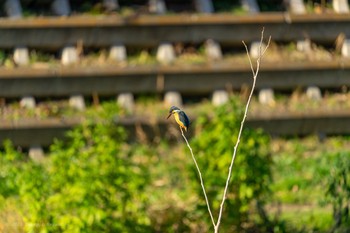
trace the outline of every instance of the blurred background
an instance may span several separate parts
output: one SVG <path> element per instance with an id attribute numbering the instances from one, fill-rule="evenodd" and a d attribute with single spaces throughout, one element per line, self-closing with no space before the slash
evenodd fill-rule
<path id="1" fill-rule="evenodd" d="M 256 0 L 137 0 L 133 1 L 111 0 L 1 0 L 0 12 L 0 233 L 39 232 L 214 232 L 193 161 L 174 119 L 165 119 L 172 104 L 182 108 L 190 116 L 191 124 L 186 135 L 201 169 L 211 208 L 216 220 L 230 162 L 244 109 L 252 83 L 252 73 L 242 40 L 246 43 L 254 65 L 259 55 L 261 32 L 265 28 L 262 49 L 266 48 L 269 35 L 272 39 L 261 65 L 255 90 L 233 169 L 221 227 L 221 232 L 350 232 L 350 110 L 350 39 L 350 18 L 348 1 Z"/>

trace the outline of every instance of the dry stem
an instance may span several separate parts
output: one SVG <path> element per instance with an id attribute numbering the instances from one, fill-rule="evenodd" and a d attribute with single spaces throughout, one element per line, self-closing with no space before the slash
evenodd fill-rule
<path id="1" fill-rule="evenodd" d="M 238 146 L 239 146 L 241 135 L 243 131 L 244 125 L 247 115 L 252 96 L 256 85 L 256 82 L 257 76 L 259 72 L 261 59 L 264 54 L 269 46 L 271 38 L 271 35 L 269 38 L 268 43 L 263 52 L 262 49 L 263 37 L 264 31 L 264 27 L 261 34 L 261 38 L 259 48 L 259 56 L 256 62 L 257 66 L 255 71 L 249 54 L 249 52 L 247 46 L 243 40 L 242 42 L 245 47 L 249 61 L 253 76 L 253 82 L 250 94 L 245 108 L 244 115 L 242 119 L 239 131 L 237 138 L 237 141 L 234 147 L 234 149 L 231 161 L 224 191 L 221 204 L 220 207 L 219 214 L 217 222 L 214 226 L 215 230 L 215 233 L 218 233 L 221 221 L 222 216 L 223 208 L 227 195 L 228 187 L 232 174 L 232 170 L 237 151 Z"/>
<path id="2" fill-rule="evenodd" d="M 189 144 L 187 139 L 184 134 L 182 128 L 180 127 L 181 132 L 184 139 L 185 140 L 188 147 L 191 153 L 193 161 L 194 161 L 196 167 L 198 172 L 201 185 L 207 206 L 208 210 L 209 213 L 212 221 L 213 226 L 215 227 L 215 223 L 211 209 L 209 203 L 205 188 L 201 172 L 194 155 L 192 149 Z"/>
<path id="3" fill-rule="evenodd" d="M 246 50 L 250 65 L 253 76 L 253 82 L 252 86 L 245 108 L 244 114 L 241 123 L 239 131 L 233 153 L 225 186 L 222 199 L 220 206 L 218 218 L 216 224 L 209 204 L 209 203 L 204 184 L 201 172 L 194 155 L 192 149 L 189 144 L 187 139 L 185 136 L 181 127 L 180 128 L 182 135 L 191 153 L 194 162 L 197 169 L 201 185 L 207 206 L 214 228 L 214 233 L 218 233 L 221 222 L 223 209 L 226 198 L 227 197 L 228 187 L 232 174 L 232 170 L 234 162 L 236 157 L 237 149 L 239 145 L 245 122 L 247 117 L 248 111 L 253 93 L 256 85 L 256 82 L 260 67 L 260 62 L 262 57 L 266 51 L 270 44 L 271 36 L 270 36 L 267 44 L 264 50 L 262 52 L 262 48 L 264 33 L 264 27 L 261 33 L 261 38 L 259 48 L 259 56 L 256 62 L 256 69 L 254 69 L 249 52 L 248 48 L 244 41 L 242 42 Z"/>

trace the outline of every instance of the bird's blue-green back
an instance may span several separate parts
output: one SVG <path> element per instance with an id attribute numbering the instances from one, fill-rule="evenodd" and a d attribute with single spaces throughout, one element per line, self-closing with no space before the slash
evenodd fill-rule
<path id="1" fill-rule="evenodd" d="M 188 117 L 185 113 L 184 111 L 180 111 L 179 113 L 179 117 L 181 121 L 186 127 L 187 128 L 189 127 L 190 123 L 190 121 Z"/>

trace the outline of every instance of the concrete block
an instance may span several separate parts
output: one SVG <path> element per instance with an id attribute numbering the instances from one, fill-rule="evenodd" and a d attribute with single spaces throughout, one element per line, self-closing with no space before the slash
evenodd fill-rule
<path id="1" fill-rule="evenodd" d="M 167 106 L 176 106 L 181 107 L 183 105 L 182 98 L 181 94 L 178 92 L 172 91 L 170 91 L 166 93 L 165 92 L 164 101 Z"/>
<path id="2" fill-rule="evenodd" d="M 258 95 L 259 101 L 262 105 L 263 104 L 271 105 L 275 103 L 274 93 L 273 89 L 269 88 L 264 88 L 259 91 L 259 97 Z"/>
<path id="3" fill-rule="evenodd" d="M 124 45 L 113 45 L 110 49 L 109 55 L 109 59 L 113 60 L 114 61 L 121 62 L 126 61 L 127 57 L 127 54 L 126 49 Z"/>
<path id="4" fill-rule="evenodd" d="M 250 13 L 259 13 L 260 11 L 259 5 L 258 4 L 256 0 L 241 0 L 241 4 L 244 10 L 245 10 Z"/>
<path id="5" fill-rule="evenodd" d="M 341 53 L 343 57 L 349 58 L 350 56 L 350 39 L 345 39 L 341 48 Z"/>
<path id="6" fill-rule="evenodd" d="M 322 96 L 320 88 L 316 86 L 309 86 L 306 90 L 306 96 L 310 99 L 316 101 L 320 101 L 322 98 Z"/>
<path id="7" fill-rule="evenodd" d="M 151 13 L 160 14 L 165 14 L 167 10 L 166 8 L 166 4 L 165 4 L 164 0 L 149 0 L 149 10 Z"/>
<path id="8" fill-rule="evenodd" d="M 298 51 L 307 53 L 310 52 L 311 52 L 311 41 L 307 39 L 305 40 L 298 40 L 297 42 L 297 46 L 296 46 Z"/>
<path id="9" fill-rule="evenodd" d="M 11 18 L 21 18 L 22 16 L 22 9 L 21 4 L 19 0 L 6 0 L 4 4 L 4 10 L 7 16 Z"/>
<path id="10" fill-rule="evenodd" d="M 294 14 L 305 14 L 306 12 L 306 10 L 303 0 L 289 0 L 289 3 L 288 1 L 290 11 Z"/>
<path id="11" fill-rule="evenodd" d="M 71 8 L 68 0 L 54 0 L 51 5 L 51 9 L 54 14 L 60 16 L 66 16 L 70 15 L 71 11 Z"/>
<path id="12" fill-rule="evenodd" d="M 195 0 L 195 7 L 197 12 L 204 13 L 213 13 L 214 11 L 214 7 L 212 1 L 213 0 Z"/>
<path id="13" fill-rule="evenodd" d="M 36 106 L 36 102 L 34 97 L 30 96 L 27 96 L 23 97 L 20 101 L 20 107 L 30 109 L 34 109 Z"/>
<path id="14" fill-rule="evenodd" d="M 215 41 L 211 39 L 208 39 L 205 43 L 205 50 L 206 56 L 210 59 L 214 60 L 218 60 L 222 59 L 222 52 L 220 44 Z"/>
<path id="15" fill-rule="evenodd" d="M 103 0 L 103 4 L 104 8 L 108 11 L 113 11 L 118 9 L 119 8 L 119 4 L 117 0 Z"/>
<path id="16" fill-rule="evenodd" d="M 250 55 L 252 59 L 257 59 L 259 57 L 260 51 L 260 41 L 255 41 L 257 42 L 252 42 L 250 46 Z M 261 48 L 261 52 L 263 52 L 264 51 L 266 47 L 265 43 L 262 43 Z"/>
<path id="17" fill-rule="evenodd" d="M 32 146 L 29 148 L 29 152 L 28 154 L 31 159 L 35 162 L 39 163 L 43 162 L 44 158 L 45 158 L 45 154 L 43 148 L 40 146 Z"/>
<path id="18" fill-rule="evenodd" d="M 161 43 L 163 44 L 159 45 L 156 56 L 158 61 L 163 64 L 168 64 L 172 63 L 175 59 L 175 51 L 173 45 L 169 43 Z"/>
<path id="19" fill-rule="evenodd" d="M 77 48 L 73 46 L 67 46 L 62 49 L 61 58 L 61 63 L 64 65 L 68 65 L 76 63 L 79 60 Z"/>
<path id="20" fill-rule="evenodd" d="M 334 11 L 338 13 L 349 13 L 349 9 L 348 0 L 333 0 L 332 2 Z"/>
<path id="21" fill-rule="evenodd" d="M 227 91 L 223 90 L 217 90 L 216 92 L 215 90 L 212 96 L 212 104 L 215 106 L 219 106 L 224 104 L 228 102 L 229 98 L 229 95 Z"/>
<path id="22" fill-rule="evenodd" d="M 69 105 L 73 108 L 77 110 L 82 111 L 86 109 L 85 101 L 83 96 L 81 95 L 74 95 L 69 98 Z"/>
<path id="23" fill-rule="evenodd" d="M 28 48 L 24 47 L 16 47 L 14 50 L 13 59 L 16 65 L 23 66 L 24 66 L 29 64 L 29 53 Z"/>
<path id="24" fill-rule="evenodd" d="M 135 104 L 134 97 L 135 96 L 131 93 L 122 93 L 118 95 L 117 101 L 118 105 L 125 109 L 129 112 L 133 112 Z"/>

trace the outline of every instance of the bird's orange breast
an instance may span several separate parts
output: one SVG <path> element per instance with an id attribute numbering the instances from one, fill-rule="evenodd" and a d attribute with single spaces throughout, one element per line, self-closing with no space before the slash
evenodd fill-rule
<path id="1" fill-rule="evenodd" d="M 181 120 L 180 121 L 179 114 L 177 113 L 175 113 L 174 116 L 177 123 L 181 128 L 185 129 L 186 132 L 187 130 L 187 128 Z"/>

